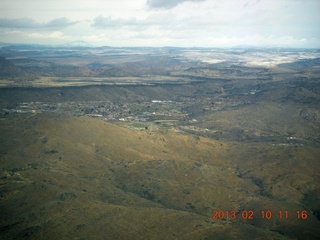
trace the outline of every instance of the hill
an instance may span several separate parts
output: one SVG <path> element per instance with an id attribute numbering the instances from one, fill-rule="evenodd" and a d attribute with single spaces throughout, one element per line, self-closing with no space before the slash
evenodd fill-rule
<path id="1" fill-rule="evenodd" d="M 5 58 L 0 56 L 0 76 L 1 78 L 8 77 L 12 77 L 21 76 L 19 75 L 23 74 L 23 70 L 15 65 L 10 61 Z"/>
<path id="2" fill-rule="evenodd" d="M 35 79 L 37 77 L 35 73 L 29 72 L 24 70 L 5 58 L 0 56 L 0 81 L 4 79 L 8 80 L 13 80 L 15 84 L 16 83 L 23 84 L 27 82 L 28 81 Z"/>
<path id="3" fill-rule="evenodd" d="M 3 239 L 23 238 L 28 239 L 68 239 L 72 238 L 89 239 L 208 239 L 254 239 L 258 238 L 283 239 L 313 239 L 319 234 L 318 221 L 312 213 L 319 207 L 319 197 L 314 193 L 319 191 L 318 167 L 315 158 L 320 155 L 319 148 L 275 146 L 263 143 L 219 142 L 210 139 L 172 131 L 165 134 L 148 130 L 133 130 L 92 118 L 47 114 L 28 115 L 1 118 L 1 136 L 0 211 L 2 215 L 0 225 Z M 214 209 L 221 211 L 234 210 L 239 217 L 235 219 L 226 218 L 212 219 Z M 273 215 L 269 220 L 261 217 L 261 210 L 272 211 Z M 243 219 L 248 210 L 255 214 L 253 219 Z M 298 218 L 297 213 L 306 210 L 307 219 Z M 280 218 L 279 211 L 288 211 L 289 218 Z"/>

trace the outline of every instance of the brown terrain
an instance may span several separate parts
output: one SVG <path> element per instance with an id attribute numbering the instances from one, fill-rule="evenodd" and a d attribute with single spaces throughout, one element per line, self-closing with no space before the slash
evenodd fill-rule
<path id="1" fill-rule="evenodd" d="M 319 148 L 278 146 L 262 143 L 247 144 L 232 142 L 220 142 L 206 138 L 171 132 L 164 134 L 156 132 L 132 130 L 101 121 L 85 117 L 59 117 L 43 115 L 28 115 L 30 116 L 1 119 L 1 152 L 2 156 L 1 187 L 2 237 L 6 239 L 18 238 L 47 239 L 69 238 L 92 239 L 115 238 L 147 239 L 223 239 L 227 236 L 231 239 L 265 238 L 272 239 L 312 239 L 319 235 L 319 222 L 313 215 L 311 209 L 318 207 L 319 199 L 319 181 L 319 166 L 317 157 L 320 153 Z M 212 210 L 235 210 L 240 217 L 236 219 L 212 219 Z M 253 210 L 255 215 L 253 219 L 243 219 L 241 215 L 243 210 Z M 272 219 L 261 219 L 260 210 L 272 211 Z M 306 219 L 299 218 L 296 212 L 306 210 L 308 215 Z M 280 219 L 279 211 L 288 211 L 289 215 L 288 219 Z"/>
<path id="2" fill-rule="evenodd" d="M 80 58 L 77 53 L 86 49 L 75 50 L 75 56 L 53 57 L 42 48 L 35 54 L 6 46 L 0 51 L 7 59 L 1 59 L 0 121 L 0 239 L 306 239 L 317 239 L 320 235 L 320 130 L 320 89 L 318 59 L 299 60 L 268 67 L 235 64 L 232 59 L 240 57 L 238 53 L 229 53 L 224 63 L 211 64 L 183 58 L 185 50 L 142 50 L 123 49 L 125 55 L 106 55 L 97 59 L 90 55 Z M 287 50 L 276 54 L 270 50 L 270 59 L 282 54 L 286 54 Z M 252 59 L 251 53 L 244 52 L 242 56 Z M 74 65 L 67 65 L 71 58 Z"/>

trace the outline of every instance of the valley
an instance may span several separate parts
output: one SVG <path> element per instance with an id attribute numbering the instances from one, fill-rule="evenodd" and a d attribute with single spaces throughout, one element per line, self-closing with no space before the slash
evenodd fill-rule
<path id="1" fill-rule="evenodd" d="M 319 222 L 320 208 L 320 163 L 320 79 L 319 51 L 307 49 L 232 49 L 138 48 L 64 48 L 41 46 L 9 45 L 1 48 L 0 101 L 0 210 L 1 214 L 0 229 L 2 239 L 248 239 L 316 239 L 320 234 Z"/>

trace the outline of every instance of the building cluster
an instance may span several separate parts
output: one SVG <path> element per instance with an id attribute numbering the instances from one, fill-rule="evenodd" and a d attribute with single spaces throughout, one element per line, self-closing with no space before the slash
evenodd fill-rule
<path id="1" fill-rule="evenodd" d="M 204 114 L 216 111 L 220 111 L 226 108 L 246 104 L 247 102 L 241 100 L 237 100 L 226 98 L 210 98 L 206 97 L 200 98 L 183 97 L 179 96 L 174 100 L 159 100 L 155 99 L 144 102 L 136 102 L 116 103 L 109 101 L 90 101 L 58 102 L 24 102 L 19 104 L 16 108 L 8 109 L 2 109 L 1 114 L 20 113 L 34 113 L 46 112 L 67 114 L 77 116 L 85 116 L 102 119 L 107 121 L 138 122 L 168 122 L 172 123 L 177 121 L 190 122 L 194 123 L 195 118 L 200 114 Z"/>

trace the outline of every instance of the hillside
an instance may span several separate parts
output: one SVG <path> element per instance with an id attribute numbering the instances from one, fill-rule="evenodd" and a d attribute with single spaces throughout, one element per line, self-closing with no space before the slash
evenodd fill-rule
<path id="1" fill-rule="evenodd" d="M 36 79 L 36 75 L 37 74 L 26 71 L 20 67 L 15 65 L 12 61 L 8 60 L 5 58 L 0 56 L 0 82 L 4 80 L 3 79 L 9 80 L 13 80 L 14 83 L 24 84 L 28 81 Z"/>
<path id="2" fill-rule="evenodd" d="M 0 76 L 1 78 L 14 77 L 21 75 L 23 72 L 23 70 L 22 69 L 18 67 L 10 61 L 5 58 L 0 56 Z"/>
<path id="3" fill-rule="evenodd" d="M 68 239 L 72 238 L 89 239 L 219 239 L 297 239 L 312 239 L 319 235 L 319 222 L 313 214 L 319 207 L 319 196 L 313 193 L 319 192 L 319 168 L 316 160 L 320 153 L 318 148 L 295 146 L 291 147 L 261 143 L 222 142 L 173 131 L 165 133 L 147 130 L 134 130 L 100 120 L 84 117 L 72 117 L 50 114 L 28 114 L 1 118 L 1 136 L 0 211 L 2 215 L 0 226 L 3 239 L 23 238 L 28 239 Z M 212 219 L 212 212 L 214 210 L 235 210 L 240 217 L 236 219 Z M 256 214 L 254 219 L 242 219 L 241 212 L 251 210 Z M 261 219 L 260 210 L 271 210 L 274 215 L 269 219 Z M 280 219 L 278 213 L 280 210 L 289 212 L 289 219 Z M 304 219 L 298 218 L 296 211 L 307 211 L 308 218 Z"/>

